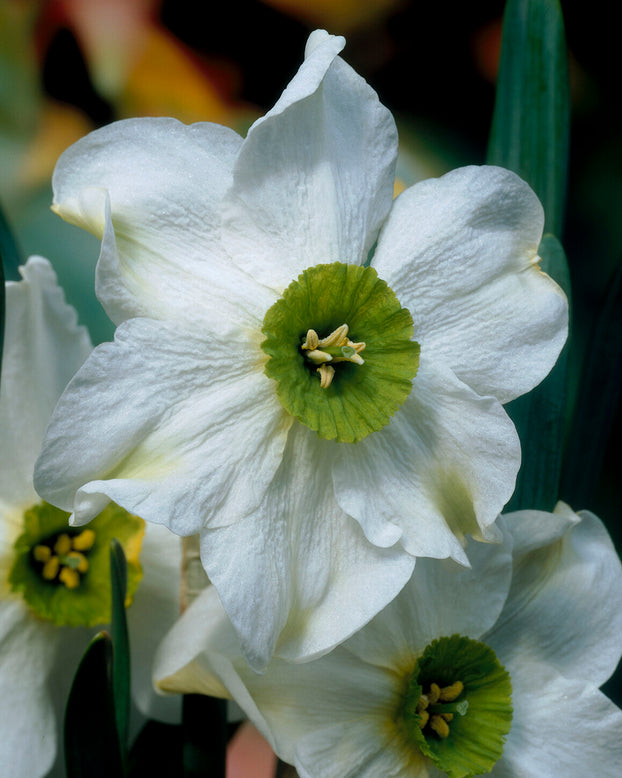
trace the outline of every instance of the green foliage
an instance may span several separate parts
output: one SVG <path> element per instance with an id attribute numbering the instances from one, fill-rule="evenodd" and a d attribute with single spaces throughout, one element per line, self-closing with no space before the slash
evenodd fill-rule
<path id="1" fill-rule="evenodd" d="M 560 237 L 565 200 L 569 136 L 569 93 L 567 55 L 562 14 L 558 0 L 508 0 L 504 17 L 502 51 L 487 162 L 508 168 L 516 172 L 532 186 L 544 205 L 547 230 Z"/>
<path id="2" fill-rule="evenodd" d="M 583 508 L 594 504 L 608 440 L 622 393 L 622 261 L 613 276 L 593 332 L 589 340 L 575 412 L 565 458 L 561 497 L 577 508 Z"/>
<path id="3" fill-rule="evenodd" d="M 130 667 L 129 640 L 126 617 L 125 606 L 127 587 L 127 564 L 122 545 L 117 538 L 113 538 L 110 543 L 111 603 L 111 629 L 113 648 L 113 685 L 116 721 L 123 761 L 125 762 L 127 755 L 128 736 L 130 707 L 130 684 L 131 680 Z"/>
<path id="4" fill-rule="evenodd" d="M 225 778 L 227 734 L 227 704 L 226 700 L 200 695 L 185 695 L 183 701 L 183 778 Z"/>
<path id="5" fill-rule="evenodd" d="M 110 636 L 101 631 L 90 643 L 81 661 L 72 685 L 66 708 L 64 733 L 66 770 L 67 778 L 122 778 L 124 773 L 116 725 L 113 686 L 113 651 Z"/>
<path id="6" fill-rule="evenodd" d="M 558 499 L 560 482 L 567 399 L 568 371 L 568 353 L 569 347 L 567 343 L 551 373 L 532 391 L 508 404 L 506 409 L 515 424 L 521 438 L 522 450 L 522 461 L 515 490 L 506 510 L 535 509 L 552 511 Z M 568 268 L 562 246 L 553 235 L 545 235 L 540 247 L 542 269 L 557 280 L 569 297 L 570 287 Z"/>

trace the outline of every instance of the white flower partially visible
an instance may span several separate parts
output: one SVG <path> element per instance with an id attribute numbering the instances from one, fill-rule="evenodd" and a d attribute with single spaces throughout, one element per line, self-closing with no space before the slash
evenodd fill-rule
<path id="1" fill-rule="evenodd" d="M 465 536 L 495 538 L 494 521 L 513 491 L 521 454 L 516 433 L 501 404 L 533 388 L 552 368 L 567 335 L 567 302 L 561 290 L 537 267 L 544 212 L 534 193 L 515 174 L 496 167 L 469 167 L 413 186 L 392 202 L 397 136 L 393 119 L 369 86 L 338 56 L 345 41 L 317 30 L 309 39 L 305 62 L 274 107 L 252 126 L 245 140 L 227 128 L 205 123 L 185 126 L 172 119 L 142 119 L 115 123 L 82 139 L 61 156 L 54 177 L 55 209 L 63 218 L 94 233 L 103 240 L 96 281 L 98 296 L 118 327 L 114 343 L 98 347 L 70 385 L 55 411 L 36 471 L 37 491 L 49 501 L 73 513 L 72 523 L 85 524 L 111 500 L 151 522 L 164 524 L 180 535 L 201 534 L 202 561 L 240 635 L 249 661 L 259 669 L 276 653 L 291 660 L 323 654 L 354 632 L 395 597 L 412 574 L 416 556 L 451 557 L 466 565 Z"/>
<path id="2" fill-rule="evenodd" d="M 524 510 L 499 520 L 505 535 L 502 545 L 470 545 L 471 571 L 450 561 L 422 560 L 402 593 L 362 630 L 332 652 L 310 663 L 292 664 L 275 658 L 263 676 L 252 672 L 244 660 L 239 641 L 213 589 L 204 591 L 168 635 L 156 656 L 155 678 L 162 690 L 232 696 L 284 760 L 294 764 L 302 778 L 366 778 L 392 776 L 419 778 L 446 775 L 456 778 L 484 774 L 502 778 L 582 778 L 593 775 L 615 778 L 622 774 L 622 712 L 598 690 L 615 669 L 622 652 L 622 568 L 608 535 L 599 519 L 587 511 L 576 515 L 560 502 L 554 514 Z M 511 701 L 500 672 L 483 653 L 492 649 L 511 680 Z M 430 681 L 435 672 L 440 683 L 440 699 L 434 704 Z M 434 716 L 446 719 L 445 725 L 435 722 L 442 735 L 430 727 Z M 421 687 L 413 698 L 413 677 Z M 448 689 L 456 681 L 464 682 L 464 688 Z M 421 741 L 432 756 L 422 754 Z"/>
<path id="3" fill-rule="evenodd" d="M 62 711 L 79 658 L 93 633 L 85 627 L 58 626 L 41 613 L 56 586 L 66 597 L 56 617 L 78 625 L 85 622 L 85 614 L 72 611 L 72 592 L 80 593 L 88 582 L 91 570 L 83 574 L 83 581 L 72 591 L 49 572 L 48 581 L 41 574 L 43 568 L 33 557 L 34 547 L 19 555 L 15 544 L 27 529 L 24 518 L 31 513 L 36 524 L 43 509 L 32 483 L 33 468 L 49 418 L 57 399 L 71 377 L 89 355 L 91 346 L 86 329 L 77 325 L 75 310 L 67 305 L 50 264 L 42 257 L 31 257 L 21 271 L 24 280 L 6 283 L 6 322 L 0 393 L 0 733 L 0 775 L 32 778 L 47 775 L 57 755 L 62 731 Z M 128 614 L 132 660 L 132 696 L 142 713 L 169 719 L 176 716 L 179 704 L 167 705 L 152 692 L 151 663 L 158 641 L 178 616 L 180 552 L 178 539 L 162 527 L 150 527 L 143 539 L 141 557 L 143 575 Z M 48 512 L 63 530 L 63 518 L 59 510 L 50 507 Z M 107 564 L 108 547 L 100 549 L 104 559 L 97 567 Z M 34 542 L 46 544 L 45 532 Z M 140 538 L 129 545 L 138 552 Z M 24 566 L 16 569 L 20 555 Z M 64 526 L 71 532 L 65 515 Z"/>

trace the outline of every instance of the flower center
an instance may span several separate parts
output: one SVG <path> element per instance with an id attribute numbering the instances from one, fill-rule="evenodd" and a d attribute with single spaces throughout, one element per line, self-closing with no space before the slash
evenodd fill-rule
<path id="1" fill-rule="evenodd" d="M 339 263 L 309 267 L 284 292 L 265 315 L 262 330 L 266 337 L 261 347 L 269 357 L 265 369 L 266 375 L 276 381 L 277 394 L 283 407 L 301 422 L 325 439 L 354 443 L 385 426 L 409 395 L 419 362 L 419 345 L 413 341 L 413 321 L 410 312 L 401 306 L 394 293 L 372 268 Z"/>
<path id="2" fill-rule="evenodd" d="M 462 636 L 455 635 L 433 641 L 418 659 L 414 669 L 407 677 L 397 710 L 395 719 L 407 747 L 414 748 L 425 755 L 451 778 L 467 778 L 489 772 L 502 755 L 505 738 L 510 729 L 512 717 L 510 676 L 499 662 L 493 650 L 485 644 Z"/>
<path id="3" fill-rule="evenodd" d="M 29 608 L 40 618 L 64 626 L 92 626 L 110 621 L 110 541 L 115 537 L 122 543 L 128 563 L 128 605 L 143 574 L 138 559 L 144 532 L 144 521 L 111 503 L 84 530 L 68 526 L 69 514 L 47 503 L 41 503 L 30 508 L 24 515 L 24 530 L 15 543 L 15 555 L 8 579 L 11 589 L 21 594 Z"/>
<path id="4" fill-rule="evenodd" d="M 92 529 L 86 529 L 76 534 L 65 532 L 51 536 L 32 548 L 32 559 L 34 563 L 39 565 L 41 577 L 46 581 L 62 584 L 69 589 L 74 589 L 79 586 L 81 577 L 87 573 L 89 566 L 87 555 L 94 545 L 96 536 Z"/>
<path id="5" fill-rule="evenodd" d="M 304 341 L 301 347 L 306 360 L 316 366 L 320 377 L 320 388 L 328 388 L 331 384 L 335 374 L 334 365 L 343 362 L 350 362 L 361 366 L 365 362 L 359 353 L 367 346 L 364 342 L 355 343 L 347 338 L 349 329 L 348 324 L 343 324 L 331 333 L 327 337 L 320 339 L 316 331 L 312 329 L 308 330 Z"/>

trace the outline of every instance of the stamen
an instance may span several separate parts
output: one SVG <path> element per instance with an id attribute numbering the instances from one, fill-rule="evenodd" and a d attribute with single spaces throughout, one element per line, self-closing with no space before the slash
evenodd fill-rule
<path id="1" fill-rule="evenodd" d="M 63 567 L 59 574 L 59 580 L 69 589 L 73 589 L 77 588 L 80 582 L 80 578 L 77 571 L 68 567 Z"/>
<path id="2" fill-rule="evenodd" d="M 464 686 L 461 681 L 457 681 L 449 686 L 440 689 L 439 702 L 451 702 L 457 699 L 458 696 L 463 692 Z"/>
<path id="3" fill-rule="evenodd" d="M 72 546 L 71 539 L 68 534 L 64 533 L 59 535 L 56 542 L 54 546 L 54 550 L 58 555 L 63 556 L 67 554 L 71 550 Z"/>
<path id="4" fill-rule="evenodd" d="M 91 549 L 94 544 L 96 535 L 93 529 L 86 529 L 73 538 L 72 545 L 76 551 L 86 551 Z"/>
<path id="5" fill-rule="evenodd" d="M 45 563 L 42 570 L 42 577 L 46 580 L 50 581 L 54 579 L 58 572 L 60 565 L 60 561 L 58 556 L 51 556 Z"/>
<path id="6" fill-rule="evenodd" d="M 422 730 L 428 723 L 430 717 L 429 713 L 425 710 L 417 711 L 419 719 L 419 726 Z"/>
<path id="7" fill-rule="evenodd" d="M 51 550 L 48 546 L 44 545 L 38 545 L 34 547 L 33 552 L 34 559 L 39 562 L 43 563 L 47 562 L 50 558 L 52 554 Z"/>
<path id="8" fill-rule="evenodd" d="M 316 331 L 312 329 L 308 330 L 300 349 L 306 352 L 304 357 L 314 364 L 323 367 L 328 362 L 335 364 L 341 362 L 349 362 L 359 365 L 363 365 L 364 361 L 360 354 L 366 344 L 362 342 L 352 342 L 347 337 L 349 329 L 348 325 L 344 323 L 324 338 L 319 339 Z M 331 385 L 335 373 L 334 368 L 328 369 L 318 369 L 321 388 L 327 388 Z"/>
<path id="9" fill-rule="evenodd" d="M 439 700 L 440 696 L 440 687 L 434 682 L 430 684 L 430 690 L 428 694 L 428 700 L 429 704 L 434 704 Z"/>
<path id="10" fill-rule="evenodd" d="M 335 374 L 335 370 L 332 366 L 323 364 L 316 370 L 320 375 L 320 384 L 321 388 L 328 388 L 331 384 Z"/>
<path id="11" fill-rule="evenodd" d="M 449 727 L 446 721 L 439 715 L 433 715 L 430 720 L 429 723 L 430 728 L 436 732 L 439 736 L 444 739 L 448 737 L 450 732 Z"/>

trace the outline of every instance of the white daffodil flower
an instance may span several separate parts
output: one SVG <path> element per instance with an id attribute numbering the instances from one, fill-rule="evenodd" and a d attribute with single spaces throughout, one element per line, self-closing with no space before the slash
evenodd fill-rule
<path id="1" fill-rule="evenodd" d="M 54 775 L 60 775 L 59 739 L 62 733 L 62 710 L 80 657 L 94 631 L 85 628 L 110 621 L 109 544 L 114 535 L 121 541 L 128 559 L 128 591 L 135 598 L 128 612 L 132 660 L 132 697 L 141 711 L 148 715 L 171 719 L 180 707 L 166 705 L 152 692 L 151 663 L 157 644 L 178 615 L 180 552 L 178 539 L 161 526 L 146 529 L 143 521 L 112 505 L 84 531 L 68 526 L 68 514 L 40 501 L 32 482 L 34 465 L 51 412 L 64 387 L 92 350 L 86 329 L 78 325 L 75 310 L 67 305 L 50 264 L 42 257 L 32 257 L 21 270 L 23 281 L 6 283 L 6 323 L 0 392 L 0 733 L 0 775 L 37 777 L 47 775 L 58 757 Z"/>
<path id="2" fill-rule="evenodd" d="M 599 519 L 588 511 L 576 515 L 560 502 L 554 514 L 522 510 L 499 521 L 505 529 L 503 544 L 470 544 L 471 570 L 458 567 L 454 561 L 422 560 L 402 593 L 362 630 L 332 652 L 312 662 L 296 664 L 274 658 L 263 676 L 252 672 L 244 660 L 239 640 L 213 588 L 204 591 L 163 641 L 155 661 L 155 680 L 162 690 L 232 696 L 284 760 L 294 764 L 301 778 L 375 778 L 379 776 L 464 778 L 484 774 L 502 778 L 583 778 L 589 775 L 617 778 L 622 772 L 622 712 L 598 690 L 614 670 L 622 652 L 622 568 L 608 535 Z"/>
<path id="3" fill-rule="evenodd" d="M 36 473 L 36 488 L 48 501 L 72 512 L 75 525 L 87 523 L 110 500 L 181 535 L 200 533 L 203 564 L 241 636 L 249 661 L 259 669 L 274 653 L 293 659 L 319 655 L 345 639 L 394 598 L 411 576 L 416 556 L 451 557 L 466 564 L 465 534 L 492 539 L 495 519 L 512 492 L 521 455 L 516 432 L 501 404 L 533 388 L 550 371 L 567 336 L 567 302 L 563 293 L 537 266 L 544 211 L 530 188 L 513 173 L 495 167 L 469 167 L 413 186 L 392 202 L 397 136 L 394 121 L 373 90 L 338 56 L 345 41 L 318 30 L 309 38 L 305 61 L 274 107 L 241 138 L 228 128 L 204 123 L 187 126 L 165 118 L 118 122 L 91 134 L 63 153 L 54 175 L 55 211 L 103 239 L 96 280 L 98 296 L 118 327 L 114 343 L 98 347 L 64 394 L 53 417 Z"/>

